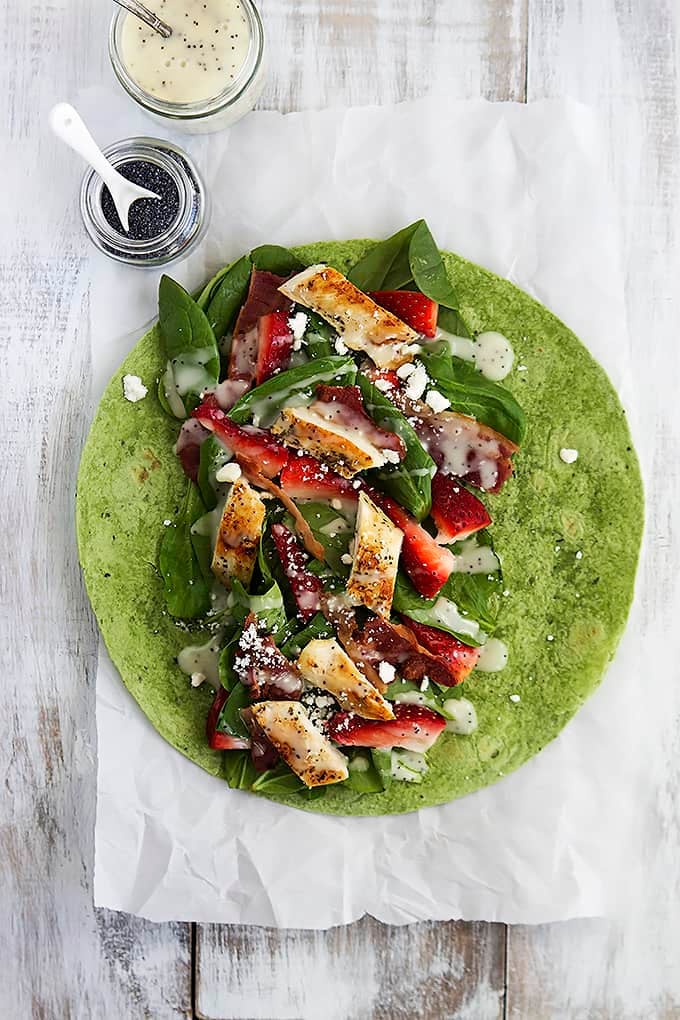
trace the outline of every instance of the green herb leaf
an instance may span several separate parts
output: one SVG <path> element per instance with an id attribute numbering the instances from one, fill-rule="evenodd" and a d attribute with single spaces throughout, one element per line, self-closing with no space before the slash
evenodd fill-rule
<path id="1" fill-rule="evenodd" d="M 356 365 L 350 357 L 330 357 L 313 361 L 282 372 L 263 383 L 240 398 L 229 413 L 229 417 L 235 422 L 239 424 L 249 421 L 256 413 L 263 428 L 272 423 L 280 409 L 293 395 L 304 394 L 312 398 L 317 385 L 321 383 L 328 383 L 338 385 L 353 385 L 356 375 Z"/>
<path id="2" fill-rule="evenodd" d="M 223 775 L 231 789 L 250 789 L 259 775 L 252 762 L 249 750 L 237 750 L 224 754 Z"/>
<path id="3" fill-rule="evenodd" d="M 392 770 L 392 753 L 391 749 L 386 749 L 372 748 L 370 751 L 373 764 L 380 778 L 384 790 L 386 790 L 391 786 L 393 781 Z"/>
<path id="4" fill-rule="evenodd" d="M 216 728 L 220 732 L 236 737 L 249 738 L 250 734 L 240 714 L 240 709 L 250 706 L 250 693 L 248 688 L 239 681 L 233 687 L 219 717 Z"/>
<path id="5" fill-rule="evenodd" d="M 368 750 L 355 751 L 350 758 L 348 766 L 348 779 L 342 784 L 357 793 L 376 793 L 383 792 L 384 788 L 383 780 Z"/>
<path id="6" fill-rule="evenodd" d="M 296 659 L 308 643 L 315 639 L 331 638 L 335 636 L 334 628 L 328 622 L 320 611 L 310 621 L 306 626 L 290 637 L 281 646 L 282 653 L 289 659 Z"/>
<path id="7" fill-rule="evenodd" d="M 334 574 L 344 577 L 349 576 L 349 566 L 342 563 L 342 556 L 348 554 L 350 542 L 354 535 L 354 524 L 341 511 L 333 509 L 328 503 L 300 501 L 297 505 L 299 511 L 310 527 L 315 537 L 325 549 L 325 564 Z M 290 518 L 288 523 L 293 531 L 294 522 Z"/>
<path id="8" fill-rule="evenodd" d="M 445 341 L 423 347 L 420 356 L 428 374 L 437 388 L 450 402 L 453 410 L 473 417 L 492 428 L 519 446 L 526 435 L 526 420 L 523 410 L 509 390 L 499 384 L 487 379 L 469 363 L 452 356 Z"/>
<path id="9" fill-rule="evenodd" d="M 249 594 L 238 579 L 233 578 L 232 583 L 232 593 L 233 597 L 232 614 L 241 625 L 252 611 L 264 629 L 277 642 L 287 632 L 288 626 L 281 589 L 275 581 L 266 592 L 260 595 Z"/>
<path id="10" fill-rule="evenodd" d="M 414 430 L 398 409 L 363 373 L 359 372 L 357 378 L 367 412 L 377 425 L 398 435 L 406 446 L 406 456 L 400 464 L 370 472 L 376 478 L 379 486 L 419 520 L 423 519 L 429 514 L 431 506 L 431 479 L 435 472 L 435 464 L 420 442 Z"/>
<path id="11" fill-rule="evenodd" d="M 448 276 L 441 254 L 425 221 L 419 221 L 409 244 L 409 262 L 413 277 L 420 291 L 431 299 L 448 308 L 459 310 L 459 298 Z"/>
<path id="12" fill-rule="evenodd" d="M 201 392 L 215 385 L 219 379 L 220 361 L 215 336 L 206 315 L 184 288 L 164 274 L 159 284 L 159 322 L 161 335 L 169 363 L 163 376 L 164 408 L 170 407 L 176 417 L 184 417 L 196 406 Z M 176 397 L 185 410 L 182 416 Z"/>
<path id="13" fill-rule="evenodd" d="M 491 574 L 452 573 L 442 589 L 440 594 L 456 603 L 460 611 L 465 613 L 479 624 L 487 634 L 491 635 L 496 628 L 502 604 L 503 577 L 501 568 Z M 493 546 L 491 535 L 486 531 L 481 531 L 475 537 L 479 545 Z M 450 547 L 455 553 L 460 551 L 462 544 L 458 543 Z"/>
<path id="14" fill-rule="evenodd" d="M 191 528 L 195 521 L 206 512 L 199 491 L 193 483 L 189 482 L 184 502 L 177 519 L 170 525 L 164 528 L 160 543 L 158 564 L 164 583 L 164 592 L 168 611 L 174 618 L 193 619 L 206 615 L 210 607 L 210 587 L 201 568 L 192 541 Z"/>
<path id="15" fill-rule="evenodd" d="M 404 228 L 385 240 L 376 244 L 355 264 L 347 275 L 349 280 L 363 292 L 400 289 L 412 281 L 413 275 L 410 265 L 409 252 L 411 242 L 417 229 L 424 221 L 420 220 Z"/>
<path id="16" fill-rule="evenodd" d="M 328 323 L 315 313 L 305 308 L 304 313 L 309 318 L 304 337 L 304 349 L 310 359 L 317 359 L 335 356 L 333 341 L 337 338 L 338 334 Z"/>
<path id="17" fill-rule="evenodd" d="M 220 339 L 229 333 L 232 329 L 239 311 L 246 299 L 253 265 L 247 256 L 243 256 L 228 269 L 213 286 L 207 297 L 205 308 L 206 316 L 216 338 Z"/>
<path id="18" fill-rule="evenodd" d="M 276 245 L 262 245 L 250 251 L 250 260 L 257 269 L 270 272 L 280 276 L 289 276 L 298 272 L 305 268 L 304 264 L 287 248 Z"/>

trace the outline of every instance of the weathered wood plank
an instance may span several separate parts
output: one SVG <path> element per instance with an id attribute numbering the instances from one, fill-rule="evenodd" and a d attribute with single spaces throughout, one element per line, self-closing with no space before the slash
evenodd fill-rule
<path id="1" fill-rule="evenodd" d="M 680 922 L 677 909 L 680 887 L 679 842 L 680 737 L 678 728 L 677 663 L 680 650 L 676 621 L 680 599 L 675 558 L 668 554 L 680 493 L 680 477 L 677 467 L 677 431 L 673 417 L 680 385 L 680 360 L 677 353 L 680 263 L 680 144 L 677 57 L 680 11 L 677 4 L 656 0 L 641 5 L 605 0 L 583 4 L 530 0 L 528 99 L 568 94 L 594 105 L 602 113 L 612 182 L 621 197 L 632 362 L 644 428 L 654 430 L 655 451 L 647 467 L 648 523 L 649 540 L 644 568 L 645 590 L 657 593 L 643 603 L 645 640 L 662 649 L 666 668 L 655 670 L 639 748 L 647 780 L 639 794 L 639 870 L 632 874 L 621 921 L 591 920 L 559 925 L 509 929 L 507 1017 L 558 1020 L 584 1018 L 603 1020 L 669 1020 L 680 1016 Z M 645 737 L 650 732 L 660 753 L 645 755 Z"/>
<path id="2" fill-rule="evenodd" d="M 104 64 L 108 8 L 79 0 L 59 0 L 52 4 L 3 5 L 0 11 L 0 72 L 6 115 L 0 122 L 6 197 L 0 204 L 0 292 L 0 360 L 3 365 L 1 526 L 5 538 L 0 586 L 0 642 L 3 652 L 3 695 L 4 739 L 0 741 L 0 773 L 3 779 L 0 831 L 0 951 L 3 979 L 0 983 L 0 1015 L 41 1018 L 177 1018 L 191 1012 L 191 934 L 189 925 L 156 926 L 121 914 L 94 910 L 92 903 L 93 837 L 95 793 L 94 658 L 97 638 L 80 579 L 74 540 L 73 503 L 77 463 L 91 409 L 88 396 L 89 354 L 87 290 L 76 201 L 73 159 L 45 132 L 41 116 L 51 102 L 100 77 Z"/>
<path id="3" fill-rule="evenodd" d="M 367 917 L 353 925 L 324 931 L 289 931 L 235 926 L 202 926 L 198 928 L 197 962 L 200 979 L 197 991 L 197 1015 L 208 1020 L 319 1020 L 413 1020 L 439 1020 L 464 1017 L 473 1020 L 496 1020 L 503 1015 L 504 955 L 504 929 L 502 925 L 439 923 L 427 923 L 401 927 L 384 926 Z"/>
<path id="4" fill-rule="evenodd" d="M 197 985 L 198 1014 L 221 1020 L 245 1017 L 371 1018 L 389 1020 L 411 1017 L 438 1018 L 470 1017 L 479 1020 L 502 1015 L 505 933 L 502 925 L 425 924 L 393 929 L 366 918 L 353 926 L 328 932 L 280 932 L 239 927 L 198 926 Z M 492 100 L 523 99 L 525 86 L 526 6 L 524 0 L 497 3 L 466 0 L 454 4 L 427 0 L 373 0 L 357 5 L 341 0 L 266 0 L 262 5 L 266 27 L 275 43 L 270 48 L 270 78 L 261 105 L 286 110 L 340 104 L 388 103 L 441 91 L 455 99 L 483 95 Z"/>

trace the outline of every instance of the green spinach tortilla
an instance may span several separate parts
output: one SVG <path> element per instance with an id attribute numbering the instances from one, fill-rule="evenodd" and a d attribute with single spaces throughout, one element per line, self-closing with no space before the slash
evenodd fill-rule
<path id="1" fill-rule="evenodd" d="M 350 815 L 400 813 L 446 802 L 487 785 L 519 767 L 554 739 L 600 682 L 622 634 L 632 598 L 643 523 L 643 493 L 638 463 L 622 406 L 605 373 L 571 331 L 544 307 L 507 281 L 452 254 L 444 254 L 446 270 L 461 299 L 461 311 L 476 330 L 494 329 L 509 337 L 519 366 L 504 382 L 525 409 L 529 431 L 515 462 L 515 473 L 500 495 L 489 497 L 495 547 L 504 568 L 505 595 L 498 636 L 510 647 L 509 665 L 500 673 L 473 673 L 460 690 L 476 707 L 480 727 L 468 737 L 446 733 L 429 754 L 430 769 L 421 784 L 395 783 L 382 794 L 366 796 L 342 787 L 328 789 L 319 800 L 281 795 L 271 799 L 305 810 Z M 185 756 L 214 776 L 222 776 L 224 755 L 207 748 L 205 722 L 213 691 L 192 689 L 174 659 L 189 637 L 164 610 L 163 585 L 156 564 L 161 522 L 177 514 L 186 484 L 180 465 L 171 452 L 178 426 L 162 409 L 155 395 L 165 360 L 156 326 L 136 345 L 109 384 L 99 406 L 82 457 L 77 494 L 77 534 L 86 585 L 105 643 L 124 683 L 158 732 Z M 356 240 L 313 244 L 294 250 L 305 264 L 326 262 L 345 273 L 374 242 Z M 123 399 L 122 377 L 128 373 L 140 376 L 150 393 L 135 404 Z M 578 449 L 578 461 L 567 465 L 558 454 L 563 447 Z"/>

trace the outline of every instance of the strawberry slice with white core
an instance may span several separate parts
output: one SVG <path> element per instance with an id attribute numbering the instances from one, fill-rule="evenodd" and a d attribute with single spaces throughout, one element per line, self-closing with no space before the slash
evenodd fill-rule
<path id="1" fill-rule="evenodd" d="M 447 686 L 454 686 L 463 681 L 475 667 L 479 659 L 481 652 L 480 648 L 466 645 L 452 635 L 437 628 L 419 623 L 402 614 L 401 618 L 415 636 L 419 644 L 426 650 L 444 663 L 452 680 L 442 680 L 440 674 L 436 678 L 437 682 Z"/>
<path id="2" fill-rule="evenodd" d="M 284 524 L 275 523 L 270 530 L 277 552 L 297 606 L 297 614 L 303 623 L 308 622 L 321 608 L 321 594 L 323 589 L 320 579 L 307 569 L 309 558 L 292 533 Z"/>
<path id="3" fill-rule="evenodd" d="M 313 457 L 304 455 L 302 456 L 291 456 L 281 475 L 281 487 L 294 499 L 317 501 L 330 501 L 334 499 L 357 502 L 360 484 L 344 478 Z"/>
<path id="4" fill-rule="evenodd" d="M 417 332 L 431 338 L 436 335 L 438 314 L 438 304 L 421 293 L 403 290 L 404 291 L 387 291 L 371 292 L 370 296 L 377 304 L 391 312 Z"/>
<path id="5" fill-rule="evenodd" d="M 217 403 L 214 397 L 208 397 L 201 405 L 192 412 L 192 417 L 196 419 L 207 429 L 215 433 L 219 440 L 238 458 L 242 457 L 258 466 L 260 472 L 267 477 L 272 478 L 279 474 L 288 460 L 288 453 L 285 447 L 276 441 L 268 431 L 251 426 L 240 426 L 231 421 Z"/>
<path id="6" fill-rule="evenodd" d="M 437 471 L 432 481 L 432 499 L 431 516 L 439 531 L 435 540 L 438 544 L 444 545 L 464 539 L 485 528 L 492 523 L 490 515 L 482 502 L 461 484 L 460 480 Z"/>
<path id="7" fill-rule="evenodd" d="M 445 728 L 446 722 L 442 716 L 422 706 L 414 704 L 399 703 L 393 705 L 395 720 L 368 720 L 347 712 L 337 713 L 329 722 L 328 730 L 330 738 L 338 745 L 383 748 L 399 747 L 422 753 L 431 748 Z"/>
<path id="8" fill-rule="evenodd" d="M 432 536 L 406 511 L 392 498 L 367 486 L 365 490 L 372 499 L 404 534 L 401 556 L 402 564 L 413 585 L 420 594 L 428 598 L 436 596 L 447 580 L 453 570 L 455 562 L 453 554 L 447 549 L 438 544 Z"/>
<path id="9" fill-rule="evenodd" d="M 258 338 L 256 376 L 255 383 L 259 385 L 276 374 L 288 368 L 294 341 L 294 337 L 288 322 L 288 312 L 275 311 L 258 319 Z"/>

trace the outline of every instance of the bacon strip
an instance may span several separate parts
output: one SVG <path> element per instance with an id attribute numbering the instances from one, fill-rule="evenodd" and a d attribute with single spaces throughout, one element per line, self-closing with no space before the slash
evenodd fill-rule
<path id="1" fill-rule="evenodd" d="M 393 665 L 404 680 L 419 681 L 426 677 L 435 682 L 444 686 L 456 686 L 463 678 L 459 662 L 433 654 L 421 645 L 412 630 L 403 624 L 393 624 L 383 618 L 376 616 L 367 622 L 361 631 L 353 636 L 363 662 L 376 666 L 383 661 Z"/>
<path id="2" fill-rule="evenodd" d="M 250 613 L 245 621 L 234 658 L 234 672 L 249 689 L 251 700 L 298 700 L 303 688 L 302 676 L 296 666 L 286 658 L 278 648 L 271 636 L 259 632 L 257 616 Z"/>

